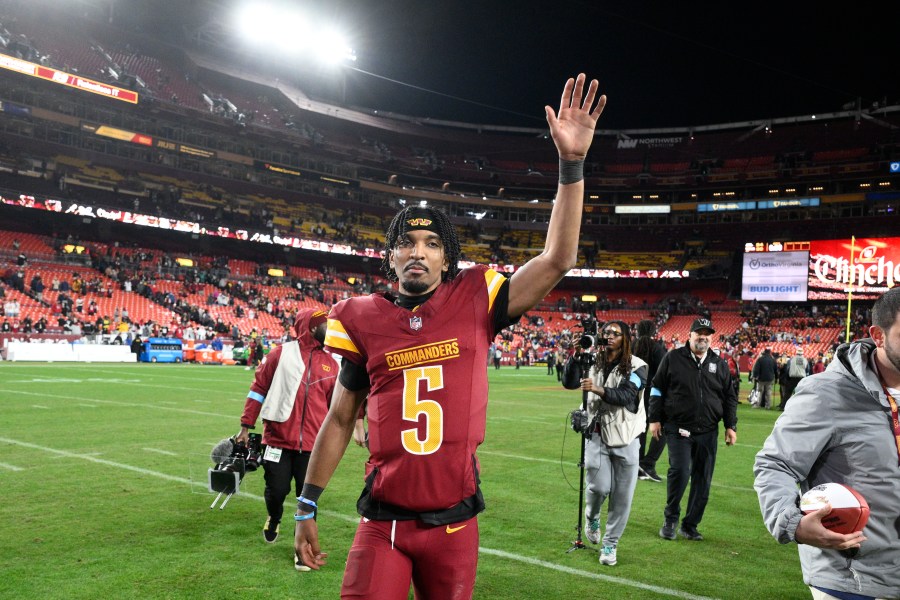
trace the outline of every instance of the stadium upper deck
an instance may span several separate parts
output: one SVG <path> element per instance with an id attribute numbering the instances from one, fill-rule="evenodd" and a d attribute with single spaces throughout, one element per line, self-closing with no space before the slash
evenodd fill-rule
<path id="1" fill-rule="evenodd" d="M 401 200 L 440 202 L 470 234 L 468 253 L 473 260 L 519 264 L 538 251 L 555 184 L 552 147 L 540 131 L 431 122 L 322 103 L 261 73 L 238 73 L 220 56 L 204 56 L 90 19 L 68 27 L 24 9 L 17 14 L 1 14 L 8 53 L 89 74 L 138 90 L 142 98 L 135 107 L 2 69 L 3 170 L 19 172 L 19 179 L 5 179 L 8 191 L 26 194 L 47 184 L 22 175 L 28 173 L 62 184 L 77 197 L 127 206 L 137 199 L 145 208 L 163 194 L 174 201 L 153 208 L 246 226 L 284 230 L 331 239 L 339 233 L 328 223 L 341 211 L 362 214 L 365 221 L 357 229 L 367 244 L 377 246 L 384 222 Z M 689 129 L 604 131 L 592 149 L 583 244 L 584 263 L 619 269 L 710 267 L 715 276 L 727 275 L 729 258 L 748 240 L 890 234 L 896 209 L 895 177 L 888 173 L 888 163 L 897 158 L 897 107 L 884 107 L 802 119 L 790 117 Z M 700 206 L 781 198 L 788 209 L 701 211 Z M 815 207 L 792 207 L 793 199 L 815 196 L 822 201 Z M 647 212 L 659 204 L 672 212 L 664 214 Z M 639 212 L 619 215 L 622 207 Z"/>

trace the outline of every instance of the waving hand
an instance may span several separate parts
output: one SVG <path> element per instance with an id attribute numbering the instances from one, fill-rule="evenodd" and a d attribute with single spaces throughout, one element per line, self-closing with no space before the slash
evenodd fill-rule
<path id="1" fill-rule="evenodd" d="M 597 122 L 606 104 L 607 96 L 601 95 L 593 107 L 599 85 L 598 80 L 592 80 L 585 93 L 586 76 L 582 73 L 575 79 L 568 79 L 564 88 L 558 115 L 549 105 L 544 107 L 551 134 L 561 158 L 568 160 L 583 160 L 590 146 Z"/>

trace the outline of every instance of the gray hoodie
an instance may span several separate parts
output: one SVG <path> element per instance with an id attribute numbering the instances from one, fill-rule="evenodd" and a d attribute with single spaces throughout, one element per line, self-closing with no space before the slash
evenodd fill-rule
<path id="1" fill-rule="evenodd" d="M 808 585 L 883 598 L 900 598 L 900 467 L 897 447 L 889 419 L 890 407 L 873 367 L 875 344 L 870 338 L 840 346 L 826 372 L 803 378 L 755 460 L 755 487 L 766 527 L 781 544 L 795 541 L 795 532 L 801 516 L 798 506 L 800 495 L 811 487 L 828 482 L 844 483 L 857 490 L 869 503 L 871 514 L 863 533 L 867 539 L 857 551 L 839 551 L 798 544 L 804 582 Z"/>

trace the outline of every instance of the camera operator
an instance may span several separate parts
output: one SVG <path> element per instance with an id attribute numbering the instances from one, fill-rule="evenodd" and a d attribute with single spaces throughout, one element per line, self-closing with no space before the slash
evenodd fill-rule
<path id="1" fill-rule="evenodd" d="M 617 545 L 627 523 L 638 475 L 640 436 L 646 425 L 645 409 L 640 391 L 645 385 L 648 366 L 642 359 L 632 355 L 630 329 L 623 321 L 609 321 L 604 326 L 597 341 L 600 348 L 589 376 L 581 380 L 581 390 L 589 392 L 587 402 L 589 440 L 585 447 L 586 485 L 585 518 L 585 533 L 588 540 L 595 544 L 601 542 L 600 515 L 603 502 L 608 498 L 606 530 L 603 536 L 600 563 L 606 565 L 615 565 L 617 561 Z"/>
<path id="2" fill-rule="evenodd" d="M 323 349 L 326 326 L 326 312 L 321 310 L 299 309 L 290 333 L 296 338 L 274 348 L 262 361 L 249 392 L 241 419 L 241 429 L 235 438 L 235 443 L 246 443 L 258 417 L 263 419 L 263 443 L 265 447 L 262 464 L 265 474 L 265 499 L 268 515 L 263 530 L 264 541 L 274 543 L 278 536 L 284 501 L 294 481 L 298 497 L 302 489 L 311 452 L 317 435 L 327 412 L 335 385 L 338 365 L 335 359 Z M 295 556 L 295 569 L 309 571 Z"/>

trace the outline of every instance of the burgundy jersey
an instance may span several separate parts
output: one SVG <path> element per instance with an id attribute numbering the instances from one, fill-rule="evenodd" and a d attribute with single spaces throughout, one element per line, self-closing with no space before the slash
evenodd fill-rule
<path id="1" fill-rule="evenodd" d="M 495 300 L 507 278 L 483 265 L 462 270 L 451 282 L 442 283 L 426 302 L 412 310 L 399 307 L 381 294 L 349 299 L 334 305 L 329 316 L 325 345 L 330 350 L 366 368 L 371 384 L 368 400 L 369 448 L 366 476 L 373 500 L 417 512 L 439 511 L 454 506 L 477 493 L 475 448 L 484 440 L 488 391 L 486 366 L 489 345 L 495 334 Z"/>

